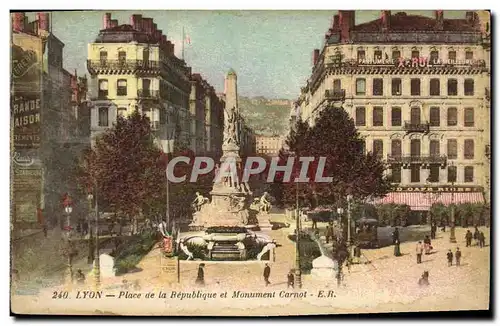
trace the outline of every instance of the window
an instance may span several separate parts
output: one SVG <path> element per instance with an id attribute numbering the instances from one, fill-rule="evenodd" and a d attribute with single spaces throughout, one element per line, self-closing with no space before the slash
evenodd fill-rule
<path id="1" fill-rule="evenodd" d="M 119 79 L 117 82 L 117 96 L 126 96 L 127 94 L 127 80 L 125 79 Z"/>
<path id="2" fill-rule="evenodd" d="M 414 50 L 411 52 L 411 56 L 412 60 L 414 58 L 419 58 L 420 56 L 420 54 L 418 50 Z"/>
<path id="3" fill-rule="evenodd" d="M 374 50 L 374 59 L 377 60 L 382 60 L 382 51 L 380 50 Z"/>
<path id="4" fill-rule="evenodd" d="M 366 91 L 366 83 L 365 79 L 356 79 L 356 95 L 365 95 Z"/>
<path id="5" fill-rule="evenodd" d="M 473 182 L 474 180 L 474 168 L 471 166 L 465 166 L 464 169 L 464 182 Z"/>
<path id="6" fill-rule="evenodd" d="M 124 117 L 126 116 L 127 108 L 123 107 L 119 107 L 117 110 L 117 115 L 120 116 Z"/>
<path id="7" fill-rule="evenodd" d="M 450 126 L 457 126 L 457 108 L 453 107 L 449 107 L 447 113 L 447 125 Z"/>
<path id="8" fill-rule="evenodd" d="M 401 157 L 402 153 L 402 149 L 401 140 L 399 139 L 393 139 L 391 142 L 391 156 L 394 157 Z"/>
<path id="9" fill-rule="evenodd" d="M 107 60 L 107 57 L 108 55 L 106 51 L 100 51 L 100 60 L 101 64 L 106 64 Z"/>
<path id="10" fill-rule="evenodd" d="M 448 95 L 456 96 L 458 93 L 457 80 L 455 79 L 449 79 L 448 82 Z"/>
<path id="11" fill-rule="evenodd" d="M 454 50 L 448 52 L 448 62 L 451 64 L 455 63 L 456 59 L 456 51 L 452 51 Z"/>
<path id="12" fill-rule="evenodd" d="M 410 155 L 413 157 L 418 158 L 420 157 L 421 149 L 421 143 L 420 139 L 412 139 L 410 142 Z"/>
<path id="13" fill-rule="evenodd" d="M 401 126 L 402 122 L 401 112 L 401 108 L 397 107 L 393 107 L 391 111 L 391 125 L 394 126 Z"/>
<path id="14" fill-rule="evenodd" d="M 467 127 L 473 127 L 474 125 L 474 108 L 465 108 L 464 111 L 464 126 Z"/>
<path id="15" fill-rule="evenodd" d="M 366 120 L 365 113 L 366 115 L 365 107 L 357 107 L 356 110 L 356 126 L 365 126 L 366 124 Z"/>
<path id="16" fill-rule="evenodd" d="M 415 125 L 421 123 L 421 111 L 419 107 L 412 107 L 410 111 L 410 123 Z"/>
<path id="17" fill-rule="evenodd" d="M 430 126 L 432 126 L 436 127 L 440 126 L 440 108 L 438 107 L 431 107 L 430 110 Z"/>
<path id="18" fill-rule="evenodd" d="M 457 181 L 457 167 L 455 166 L 448 166 L 448 176 L 447 181 L 453 183 Z"/>
<path id="19" fill-rule="evenodd" d="M 333 88 L 335 92 L 341 91 L 341 80 L 339 79 L 335 79 L 333 82 Z"/>
<path id="20" fill-rule="evenodd" d="M 392 58 L 393 62 L 397 62 L 401 56 L 401 52 L 398 50 L 393 50 L 392 53 Z"/>
<path id="21" fill-rule="evenodd" d="M 383 108 L 381 107 L 374 107 L 373 110 L 373 126 L 383 126 Z"/>
<path id="22" fill-rule="evenodd" d="M 401 95 L 402 91 L 401 83 L 401 79 L 399 78 L 396 78 L 392 79 L 392 95 Z"/>
<path id="23" fill-rule="evenodd" d="M 379 96 L 383 95 L 383 79 L 379 78 L 375 78 L 374 80 L 373 78 L 373 95 L 379 95 Z"/>
<path id="24" fill-rule="evenodd" d="M 126 61 L 126 52 L 124 51 L 119 51 L 118 54 L 118 60 L 120 64 L 124 64 Z"/>
<path id="25" fill-rule="evenodd" d="M 438 79 L 431 79 L 430 82 L 430 96 L 439 96 L 440 94 L 440 80 Z"/>
<path id="26" fill-rule="evenodd" d="M 401 183 L 401 166 L 399 165 L 392 165 L 392 180 L 390 180 L 394 183 Z"/>
<path id="27" fill-rule="evenodd" d="M 440 165 L 431 165 L 429 169 L 429 182 L 439 182 Z"/>
<path id="28" fill-rule="evenodd" d="M 474 140 L 472 139 L 468 139 L 464 140 L 464 159 L 474 159 Z"/>
<path id="29" fill-rule="evenodd" d="M 465 59 L 468 60 L 473 60 L 473 51 L 466 51 L 465 54 Z"/>
<path id="30" fill-rule="evenodd" d="M 98 96 L 100 99 L 107 98 L 108 94 L 108 83 L 107 79 L 100 79 L 98 83 L 99 85 Z"/>
<path id="31" fill-rule="evenodd" d="M 473 96 L 474 94 L 474 80 L 472 79 L 465 79 L 464 84 L 464 95 L 467 96 Z"/>
<path id="32" fill-rule="evenodd" d="M 383 157 L 383 140 L 378 139 L 374 139 L 376 140 L 373 140 L 373 154 L 379 158 L 380 159 L 384 158 Z"/>
<path id="33" fill-rule="evenodd" d="M 411 182 L 414 183 L 420 182 L 420 166 L 416 164 L 411 164 Z"/>
<path id="34" fill-rule="evenodd" d="M 440 144 L 439 140 L 436 140 L 432 139 L 434 140 L 430 140 L 430 156 L 433 157 L 439 157 L 440 155 Z"/>
<path id="35" fill-rule="evenodd" d="M 430 63 L 433 64 L 437 64 L 439 61 L 439 52 L 434 50 L 430 52 Z"/>
<path id="36" fill-rule="evenodd" d="M 448 139 L 447 144 L 447 153 L 448 159 L 457 159 L 457 140 L 455 139 Z"/>
<path id="37" fill-rule="evenodd" d="M 98 122 L 98 126 L 106 127 L 109 125 L 108 116 L 108 108 L 106 107 L 100 107 L 99 110 Z"/>
<path id="38" fill-rule="evenodd" d="M 357 56 L 358 62 L 364 60 L 365 60 L 365 51 L 363 50 L 358 50 L 357 52 Z"/>
<path id="39" fill-rule="evenodd" d="M 420 79 L 411 79 L 411 95 L 415 95 L 416 96 L 420 95 Z"/>

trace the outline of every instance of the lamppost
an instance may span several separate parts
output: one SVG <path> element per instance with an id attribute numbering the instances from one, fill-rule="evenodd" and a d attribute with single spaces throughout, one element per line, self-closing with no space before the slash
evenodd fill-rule
<path id="1" fill-rule="evenodd" d="M 348 220 L 347 225 L 348 223 L 347 232 L 347 239 L 348 251 L 350 255 L 351 253 L 351 247 L 352 243 L 351 232 L 352 225 L 351 227 L 352 222 L 351 217 L 351 207 L 352 195 L 347 195 L 348 212 L 347 210 L 348 215 L 347 216 Z"/>
<path id="2" fill-rule="evenodd" d="M 67 245 L 68 265 L 69 273 L 71 282 L 73 282 L 72 260 L 73 250 L 72 251 L 71 241 L 71 230 L 70 215 L 72 212 L 72 206 L 68 205 L 65 208 L 66 215 L 67 219 L 66 218 L 67 230 Z"/>
<path id="3" fill-rule="evenodd" d="M 300 232 L 301 228 L 300 223 L 300 219 L 299 198 L 299 181 L 297 178 L 296 183 L 297 181 L 296 188 L 296 283 L 299 289 L 300 288 L 302 287 L 301 273 L 300 260 L 300 236 L 301 236 Z"/>
<path id="4" fill-rule="evenodd" d="M 450 243 L 456 243 L 455 230 L 455 207 L 454 194 L 455 190 L 454 189 L 454 185 L 456 180 L 457 174 L 456 168 L 452 169 L 452 170 L 454 174 L 452 178 L 451 179 L 452 188 L 451 197 L 451 218 L 450 239 Z M 454 162 L 450 162 L 450 166 L 455 167 L 455 166 Z"/>
<path id="5" fill-rule="evenodd" d="M 89 242 L 88 251 L 89 249 L 88 256 L 88 264 L 92 264 L 94 260 L 94 250 L 93 237 L 93 233 L 91 225 L 91 219 L 92 205 L 93 195 L 90 191 L 87 197 L 88 203 L 88 213 L 87 220 L 89 236 Z"/>
<path id="6" fill-rule="evenodd" d="M 99 214 L 98 205 L 97 186 L 96 184 L 95 191 L 95 211 L 96 219 L 95 234 L 96 232 L 95 239 L 95 247 L 96 253 L 95 257 L 94 272 L 95 284 L 96 288 L 99 288 L 100 284 L 100 267 L 99 246 Z"/>

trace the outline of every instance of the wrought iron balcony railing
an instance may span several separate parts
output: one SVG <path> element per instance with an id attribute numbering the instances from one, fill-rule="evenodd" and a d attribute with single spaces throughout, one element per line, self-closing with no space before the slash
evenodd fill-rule
<path id="1" fill-rule="evenodd" d="M 160 98 L 160 92 L 159 90 L 143 89 L 139 89 L 138 88 L 137 93 L 138 98 L 143 99 L 156 99 Z"/>
<path id="2" fill-rule="evenodd" d="M 427 122 L 416 123 L 409 121 L 405 121 L 404 128 L 405 129 L 407 133 L 413 133 L 417 132 L 428 133 L 430 129 L 429 128 L 429 123 Z"/>
<path id="3" fill-rule="evenodd" d="M 327 100 L 340 101 L 345 101 L 345 90 L 343 89 L 339 90 L 325 90 L 325 97 Z"/>
<path id="4" fill-rule="evenodd" d="M 440 165 L 446 164 L 447 160 L 447 155 L 430 155 L 426 156 L 418 155 L 395 155 L 387 154 L 387 163 L 392 164 L 398 163 L 405 164 L 442 164 Z"/>
<path id="5" fill-rule="evenodd" d="M 160 61 L 144 60 L 129 60 L 87 60 L 87 66 L 90 73 L 94 72 L 110 70 L 117 70 L 134 71 L 144 69 L 148 70 L 160 68 Z"/>

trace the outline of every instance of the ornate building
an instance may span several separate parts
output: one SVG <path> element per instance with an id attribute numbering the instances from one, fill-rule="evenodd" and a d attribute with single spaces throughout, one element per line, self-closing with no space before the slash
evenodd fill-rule
<path id="1" fill-rule="evenodd" d="M 223 105 L 214 94 L 213 88 L 197 74 L 192 74 L 191 69 L 184 60 L 177 58 L 174 53 L 174 46 L 151 19 L 140 15 L 131 15 L 130 24 L 118 25 L 118 21 L 111 19 L 111 14 L 107 13 L 104 16 L 103 28 L 99 33 L 94 43 L 88 44 L 88 57 L 87 66 L 91 76 L 89 89 L 92 102 L 92 137 L 113 125 L 118 115 L 127 115 L 135 110 L 139 110 L 149 117 L 153 131 L 160 145 L 165 147 L 167 139 L 175 138 L 179 146 L 190 148 L 196 153 L 218 152 L 221 145 L 220 124 Z M 210 138 L 207 134 L 208 130 L 215 132 Z"/>
<path id="2" fill-rule="evenodd" d="M 394 182 L 394 192 L 389 193 L 382 201 L 408 204 L 415 210 L 427 210 L 433 202 L 482 202 L 484 197 L 489 201 L 489 164 L 486 157 L 489 153 L 490 121 L 489 102 L 490 68 L 489 38 L 486 32 L 489 28 L 489 14 L 484 12 L 467 12 L 464 19 L 445 19 L 442 11 L 436 11 L 434 19 L 400 12 L 393 15 L 390 11 L 383 10 L 379 19 L 356 25 L 354 11 L 339 11 L 326 35 L 323 48 L 314 50 L 312 74 L 301 94 L 291 115 L 291 122 L 298 116 L 312 125 L 319 112 L 329 103 L 343 107 L 350 114 L 365 142 L 365 150 L 374 152 L 387 162 L 389 174 Z"/>

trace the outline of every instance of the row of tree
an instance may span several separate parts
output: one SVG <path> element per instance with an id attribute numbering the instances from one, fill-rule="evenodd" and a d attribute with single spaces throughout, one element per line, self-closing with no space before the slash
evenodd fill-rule
<path id="1" fill-rule="evenodd" d="M 191 158 L 189 163 L 177 163 L 174 172 L 175 176 L 187 175 L 186 181 L 179 183 L 169 183 L 170 215 L 172 219 L 178 219 L 182 216 L 188 216 L 191 212 L 191 203 L 196 191 L 208 187 L 213 177 L 206 175 L 199 178 L 197 183 L 188 182 L 194 161 L 194 154 L 183 145 L 176 144 L 172 153 L 164 153 L 155 140 L 152 133 L 149 119 L 145 116 L 136 111 L 126 118 L 119 116 L 115 125 L 105 131 L 95 139 L 95 145 L 84 152 L 77 166 L 76 176 L 82 192 L 96 194 L 100 210 L 113 213 L 117 219 L 132 221 L 134 232 L 138 230 L 138 221 L 145 218 L 158 220 L 166 216 L 167 202 L 167 187 L 166 168 L 169 160 L 177 156 L 187 156 Z"/>
<path id="2" fill-rule="evenodd" d="M 294 183 L 294 179 L 300 175 L 301 165 L 296 158 L 290 182 L 285 182 L 283 173 L 278 173 L 271 190 L 278 203 L 284 206 L 294 206 L 298 194 L 300 205 L 314 208 L 321 205 L 345 205 L 347 195 L 351 195 L 355 200 L 362 201 L 371 197 L 383 196 L 390 190 L 390 182 L 384 174 L 385 166 L 381 159 L 371 152 L 365 153 L 363 146 L 364 142 L 356 128 L 353 120 L 344 109 L 331 106 L 321 111 L 312 128 L 307 122 L 298 120 L 285 142 L 285 148 L 280 153 L 280 164 L 285 165 L 288 157 L 314 157 L 314 161 L 309 166 L 307 171 L 308 183 Z M 320 156 L 326 158 L 323 177 L 333 177 L 332 182 L 320 183 L 314 181 L 318 167 Z"/>

